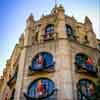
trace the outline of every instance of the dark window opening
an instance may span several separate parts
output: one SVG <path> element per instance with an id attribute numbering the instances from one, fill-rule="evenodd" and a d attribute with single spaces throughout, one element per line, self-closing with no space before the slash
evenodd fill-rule
<path id="1" fill-rule="evenodd" d="M 86 34 L 84 38 L 86 39 L 84 40 L 88 40 L 88 38 Z"/>
<path id="2" fill-rule="evenodd" d="M 12 77 L 10 76 L 12 75 L 8 75 L 11 77 L 8 78 L 10 78 L 8 82 L 7 83 L 7 84 L 11 89 L 13 85 L 16 84 L 17 77 L 18 71 L 18 67 L 16 67 L 16 69 Z"/>
<path id="3" fill-rule="evenodd" d="M 54 32 L 54 25 L 50 24 L 46 26 L 45 31 L 45 35 L 49 35 L 49 34 Z"/>
<path id="4" fill-rule="evenodd" d="M 95 76 L 97 76 L 97 69 L 94 65 L 94 62 L 92 58 L 87 55 L 83 53 L 78 53 L 78 55 L 77 53 L 75 57 L 76 71 L 80 71 L 80 69 L 83 69 L 87 72 L 89 72 Z"/>
<path id="5" fill-rule="evenodd" d="M 84 37 L 85 41 L 84 40 L 85 45 L 87 43 L 89 43 L 88 38 L 88 36 L 86 34 Z"/>
<path id="6" fill-rule="evenodd" d="M 95 98 L 95 84 L 91 81 L 87 79 L 83 79 L 79 81 L 77 85 L 78 93 L 78 100 L 91 100 L 91 97 L 93 99 L 94 98 Z M 94 99 L 94 100 L 95 100 L 95 99 Z"/>
<path id="7" fill-rule="evenodd" d="M 14 100 L 15 88 L 14 88 L 12 92 L 12 94 L 10 100 Z"/>
<path id="8" fill-rule="evenodd" d="M 50 39 L 54 39 L 56 35 L 54 34 L 56 34 L 54 30 L 54 25 L 52 24 L 50 24 L 46 26 L 45 31 L 44 38 L 45 40 Z"/>
<path id="9" fill-rule="evenodd" d="M 73 39 L 77 38 L 75 37 L 75 33 L 71 26 L 70 25 L 66 25 L 66 31 L 68 38 Z"/>

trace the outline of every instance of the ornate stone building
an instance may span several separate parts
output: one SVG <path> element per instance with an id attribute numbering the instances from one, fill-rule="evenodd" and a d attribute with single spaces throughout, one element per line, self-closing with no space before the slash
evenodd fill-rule
<path id="1" fill-rule="evenodd" d="M 77 21 L 72 15 L 72 17 L 65 15 L 64 10 L 64 8 L 60 5 L 54 7 L 49 15 L 44 16 L 44 15 L 37 21 L 35 21 L 33 16 L 31 14 L 28 18 L 26 22 L 26 27 L 24 32 L 21 36 L 19 40 L 19 42 L 15 47 L 11 56 L 9 60 L 7 60 L 6 68 L 4 70 L 3 75 L 0 80 L 0 100 L 100 100 L 100 88 L 98 89 L 96 88 L 100 87 L 99 81 L 100 75 L 99 70 L 100 72 L 100 40 L 97 40 L 94 32 L 92 27 L 92 23 L 88 17 L 85 17 L 85 19 L 84 23 L 77 22 Z"/>

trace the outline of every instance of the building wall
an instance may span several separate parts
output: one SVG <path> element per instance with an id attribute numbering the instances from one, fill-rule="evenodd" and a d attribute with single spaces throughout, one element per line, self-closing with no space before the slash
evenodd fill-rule
<path id="1" fill-rule="evenodd" d="M 98 43 L 94 31 L 93 33 L 92 24 L 89 18 L 87 16 L 85 19 L 84 23 L 80 23 L 76 21 L 76 20 L 73 16 L 71 17 L 64 14 L 64 8 L 61 6 L 57 7 L 55 7 L 49 15 L 43 16 L 37 21 L 35 21 L 32 15 L 29 16 L 26 22 L 26 26 L 24 34 L 22 34 L 19 40 L 19 43 L 16 45 L 14 50 L 9 61 L 6 66 L 6 72 L 8 73 L 4 73 L 3 77 L 0 81 L 0 85 L 1 83 L 2 85 L 0 88 L 0 99 L 4 95 L 3 91 L 9 90 L 4 88 L 7 88 L 5 87 L 10 88 L 9 87 L 6 83 L 12 78 L 16 70 L 16 65 L 18 68 L 17 79 L 14 81 L 16 81 L 12 89 L 9 89 L 10 93 L 8 97 L 9 99 L 11 96 L 12 91 L 15 87 L 15 91 L 14 100 L 26 100 L 24 93 L 27 93 L 28 88 L 31 82 L 32 82 L 36 79 L 42 77 L 46 77 L 54 81 L 56 87 L 58 91 L 57 92 L 57 100 L 77 100 L 77 84 L 79 80 L 84 78 L 92 80 L 96 83 L 98 79 L 98 78 L 91 76 L 87 74 L 77 73 L 75 70 L 76 66 L 75 65 L 75 55 L 78 53 L 84 53 L 91 57 L 97 66 L 100 67 L 98 64 L 98 59 L 100 59 L 100 52 L 97 48 Z M 44 52 L 44 51 L 52 54 L 54 58 L 55 64 L 55 71 L 53 72 L 45 72 L 31 73 L 28 67 L 32 65 L 32 61 L 36 54 L 40 52 Z M 53 24 L 54 26 L 54 31 L 55 35 L 53 40 L 49 40 L 45 41 L 43 36 L 45 32 L 45 29 L 48 24 Z M 69 38 L 66 31 L 65 32 L 65 27 L 66 25 L 70 25 L 75 33 L 75 39 L 69 39 Z M 84 37 L 87 36 L 89 43 L 84 43 L 87 42 Z M 11 75 L 10 79 L 9 75 Z M 3 78 L 7 77 L 6 78 L 6 79 Z M 3 79 L 4 81 L 1 80 Z"/>

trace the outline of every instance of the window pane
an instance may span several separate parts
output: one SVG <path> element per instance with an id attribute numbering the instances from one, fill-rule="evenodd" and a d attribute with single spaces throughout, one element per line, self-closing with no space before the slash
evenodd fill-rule
<path id="1" fill-rule="evenodd" d="M 79 86 L 78 91 L 78 95 L 79 93 L 78 98 L 80 100 L 87 100 L 87 98 L 93 96 L 94 94 L 95 87 L 93 83 L 89 80 L 83 79 L 84 80 L 80 80 L 78 86 L 79 84 L 78 88 Z M 81 98 L 83 99 L 80 99 Z"/>
<path id="2" fill-rule="evenodd" d="M 54 32 L 54 26 L 50 24 L 50 25 L 47 26 L 45 30 L 45 34 L 48 35 L 50 35 L 48 34 Z"/>
<path id="3" fill-rule="evenodd" d="M 28 91 L 28 96 L 35 98 L 41 98 L 39 97 L 43 98 L 41 97 L 47 97 L 45 96 L 51 95 L 54 90 L 55 85 L 54 85 L 53 81 L 45 78 L 46 79 L 42 78 L 40 79 L 39 79 L 33 82 L 30 87 Z"/>
<path id="4" fill-rule="evenodd" d="M 72 26 L 66 25 L 66 31 L 68 35 L 73 35 L 74 33 L 73 29 L 70 27 Z"/>
<path id="5" fill-rule="evenodd" d="M 34 59 L 33 57 L 32 65 L 32 69 L 33 71 L 38 70 L 40 70 L 48 68 L 54 67 L 54 63 L 52 54 L 45 52 L 44 52 L 37 54 L 37 55 Z"/>

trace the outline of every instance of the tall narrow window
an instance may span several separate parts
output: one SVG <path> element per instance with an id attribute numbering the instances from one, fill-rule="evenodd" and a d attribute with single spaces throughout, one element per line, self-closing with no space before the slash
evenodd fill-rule
<path id="1" fill-rule="evenodd" d="M 55 34 L 54 31 L 54 25 L 52 24 L 50 24 L 46 26 L 45 31 L 44 38 L 47 39 L 53 38 L 54 34 Z"/>
<path id="2" fill-rule="evenodd" d="M 66 25 L 66 32 L 68 37 L 72 39 L 76 38 L 75 37 L 75 33 L 71 26 L 70 25 Z"/>

